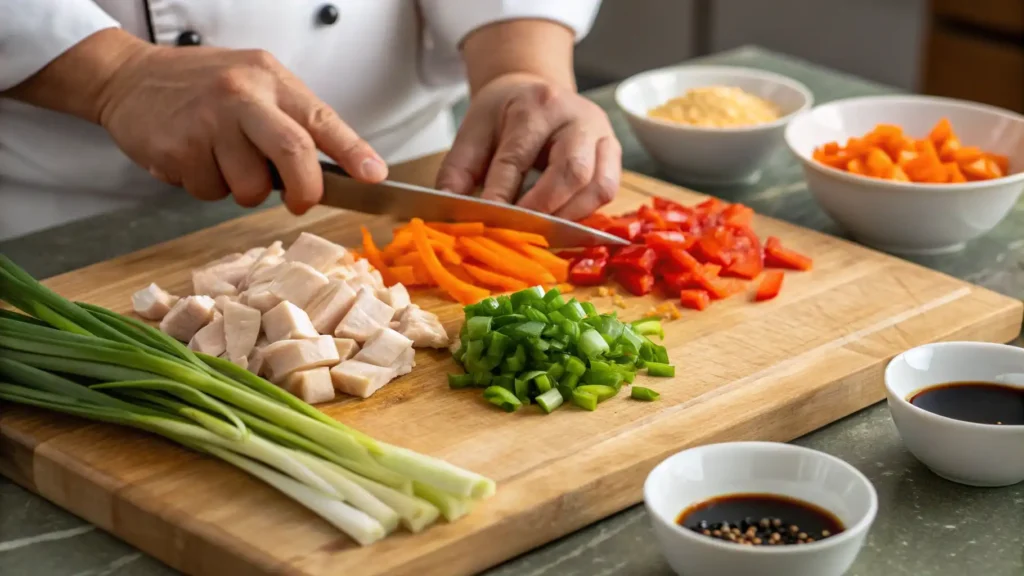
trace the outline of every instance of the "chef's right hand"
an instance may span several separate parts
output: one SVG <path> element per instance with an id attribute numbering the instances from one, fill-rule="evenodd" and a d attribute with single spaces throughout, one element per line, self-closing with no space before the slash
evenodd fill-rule
<path id="1" fill-rule="evenodd" d="M 326 105 L 270 54 L 259 50 L 233 50 L 210 47 L 163 47 L 148 45 L 121 67 L 105 86 L 99 121 L 129 157 L 163 181 L 185 187 L 192 195 L 205 200 L 217 200 L 231 194 L 241 206 L 255 206 L 263 202 L 272 190 L 267 160 L 273 161 L 285 185 L 284 201 L 292 213 L 301 214 L 320 201 L 323 185 L 317 150 L 321 150 L 354 177 L 373 183 L 387 178 L 387 167 L 382 158 Z"/>

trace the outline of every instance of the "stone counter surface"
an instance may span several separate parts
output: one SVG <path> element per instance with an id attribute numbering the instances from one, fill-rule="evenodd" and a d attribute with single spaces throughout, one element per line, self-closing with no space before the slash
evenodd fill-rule
<path id="1" fill-rule="evenodd" d="M 1021 576 L 1024 572 L 1024 484 L 1000 489 L 974 489 L 952 484 L 933 475 L 904 449 L 883 402 L 797 440 L 797 444 L 824 451 L 850 462 L 870 478 L 879 493 L 879 514 L 866 544 L 848 576 Z M 169 576 L 178 572 L 0 477 L 0 576 Z M 39 278 L 58 274 L 192 232 L 242 214 L 242 209 L 228 202 L 206 204 L 181 196 L 158 204 L 96 217 L 0 244 L 0 249 Z M 643 505 L 638 505 L 490 570 L 488 576 L 601 576 L 668 575 L 672 573 L 658 551 Z M 999 227 L 958 254 L 914 259 L 918 263 L 1017 298 L 1024 296 L 1024 205 L 1022 201 Z M 749 186 L 699 190 L 751 205 L 758 212 L 831 234 L 843 235 L 809 197 L 799 165 L 787 150 L 779 150 L 759 183 Z M 808 85 L 818 104 L 844 97 L 891 93 L 895 90 L 750 46 L 712 56 L 700 62 L 755 67 L 787 75 Z M 635 141 L 613 103 L 613 86 L 587 94 L 609 111 L 623 145 L 625 168 L 667 180 Z"/>

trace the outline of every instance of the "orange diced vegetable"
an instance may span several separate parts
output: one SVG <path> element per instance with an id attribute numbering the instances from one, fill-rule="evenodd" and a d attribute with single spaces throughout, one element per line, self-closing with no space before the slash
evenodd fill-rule
<path id="1" fill-rule="evenodd" d="M 466 305 L 474 303 L 490 295 L 489 291 L 465 282 L 454 275 L 441 264 L 429 242 L 430 230 L 420 218 L 414 218 L 409 225 L 417 251 L 420 255 L 429 274 L 442 289 L 459 302 Z M 453 237 L 445 235 L 450 238 L 454 241 Z"/>
<path id="2" fill-rule="evenodd" d="M 540 264 L 505 246 L 485 237 L 477 237 L 475 238 L 463 238 L 464 243 L 471 242 L 494 254 L 504 262 L 505 269 L 495 266 L 492 263 L 480 260 L 498 271 L 505 272 L 509 266 L 516 272 L 509 275 L 531 283 L 540 284 L 557 283 L 555 276 Z"/>
<path id="3" fill-rule="evenodd" d="M 680 303 L 682 306 L 700 311 L 706 309 L 710 304 L 710 299 L 708 294 L 705 290 L 695 289 L 680 290 Z"/>
<path id="4" fill-rule="evenodd" d="M 932 142 L 935 146 L 940 146 L 949 138 L 954 134 L 952 126 L 948 118 L 941 118 L 928 135 L 928 140 Z"/>
<path id="5" fill-rule="evenodd" d="M 397 282 L 407 286 L 414 286 L 418 283 L 412 266 L 394 266 L 389 269 L 392 276 Z"/>
<path id="6" fill-rule="evenodd" d="M 556 282 L 566 282 L 568 276 L 569 262 L 561 258 L 545 249 L 528 244 L 519 243 L 512 246 L 512 247 L 526 256 L 534 260 L 550 272 L 555 278 Z"/>
<path id="7" fill-rule="evenodd" d="M 525 289 L 530 286 L 521 280 L 473 265 L 467 262 L 462 265 L 465 270 L 475 281 L 480 283 L 507 291 L 512 291 Z"/>
<path id="8" fill-rule="evenodd" d="M 985 155 L 994 162 L 999 169 L 1002 175 L 1006 175 L 1010 173 L 1009 163 L 1009 159 L 1007 156 L 993 153 L 989 153 Z"/>
<path id="9" fill-rule="evenodd" d="M 854 158 L 848 162 L 846 166 L 846 170 L 854 174 L 862 175 L 867 176 L 868 174 L 867 168 L 864 163 L 860 158 Z"/>
<path id="10" fill-rule="evenodd" d="M 763 301 L 775 298 L 781 290 L 783 279 L 783 271 L 779 270 L 768 270 L 758 286 L 755 296 L 755 301 Z"/>
<path id="11" fill-rule="evenodd" d="M 950 183 L 962 183 L 968 181 L 956 162 L 947 162 L 943 164 L 947 172 Z"/>
<path id="12" fill-rule="evenodd" d="M 941 159 L 945 162 L 953 161 L 956 157 L 956 152 L 962 147 L 958 138 L 954 135 L 952 135 L 943 142 L 938 152 Z"/>
<path id="13" fill-rule="evenodd" d="M 869 152 L 866 158 L 866 163 L 868 174 L 875 177 L 888 179 L 891 175 L 893 164 L 892 160 L 886 152 L 879 148 L 872 148 Z"/>

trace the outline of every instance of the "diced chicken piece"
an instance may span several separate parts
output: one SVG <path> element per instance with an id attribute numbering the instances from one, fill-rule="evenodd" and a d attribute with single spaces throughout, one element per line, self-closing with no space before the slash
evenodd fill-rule
<path id="1" fill-rule="evenodd" d="M 345 338 L 333 338 L 339 355 L 340 360 L 343 361 L 350 359 L 358 353 L 360 348 L 358 343 L 351 339 Z"/>
<path id="2" fill-rule="evenodd" d="M 301 308 L 305 308 L 317 293 L 330 282 L 324 275 L 309 265 L 301 262 L 292 262 L 287 264 L 287 268 L 279 274 L 269 287 L 270 292 L 284 301 L 288 301 Z"/>
<path id="3" fill-rule="evenodd" d="M 402 283 L 397 283 L 388 288 L 390 298 L 387 303 L 395 310 L 396 316 L 401 315 L 410 304 L 411 300 L 407 289 Z"/>
<path id="4" fill-rule="evenodd" d="M 344 393 L 363 398 L 367 398 L 395 377 L 395 369 L 380 367 L 353 359 L 341 363 L 331 369 L 330 373 L 335 390 Z"/>
<path id="5" fill-rule="evenodd" d="M 162 320 L 171 309 L 180 299 L 180 298 L 165 291 L 154 283 L 136 292 L 132 296 L 132 303 L 134 311 L 141 317 L 146 319 L 155 321 Z"/>
<path id="6" fill-rule="evenodd" d="M 321 336 L 316 338 L 293 340 L 284 340 L 270 344 L 262 350 L 263 358 L 263 370 L 271 381 L 279 382 L 292 373 L 298 371 L 321 367 L 330 367 L 338 364 L 340 360 L 334 340 L 331 336 Z"/>
<path id="7" fill-rule="evenodd" d="M 310 404 L 322 403 L 335 399 L 335 393 L 329 369 L 324 367 L 296 372 L 284 379 L 281 386 L 288 392 Z"/>
<path id="8" fill-rule="evenodd" d="M 288 263 L 284 261 L 282 257 L 278 256 L 266 256 L 251 267 L 250 271 L 240 285 L 244 289 L 248 289 L 256 285 L 273 282 L 280 273 L 287 269 Z"/>
<path id="9" fill-rule="evenodd" d="M 270 283 L 264 283 L 250 286 L 241 297 L 240 302 L 265 313 L 281 303 L 281 299 L 270 291 Z"/>
<path id="10" fill-rule="evenodd" d="M 224 309 L 224 329 L 226 344 L 226 349 L 229 359 L 247 357 L 254 348 L 261 329 L 261 315 L 260 311 L 245 305 L 235 302 L 228 302 Z"/>
<path id="11" fill-rule="evenodd" d="M 394 315 L 394 309 L 377 299 L 372 288 L 368 286 L 362 286 L 359 291 L 356 298 L 351 307 L 335 330 L 334 335 L 338 337 L 350 338 L 360 343 L 365 342 L 379 330 L 389 324 Z"/>
<path id="12" fill-rule="evenodd" d="M 315 296 L 305 308 L 316 330 L 322 334 L 332 334 L 342 319 L 352 306 L 357 296 L 355 291 L 345 282 L 338 280 L 332 280 Z"/>
<path id="13" fill-rule="evenodd" d="M 381 274 L 379 270 L 374 269 L 368 274 L 373 278 L 375 282 L 375 286 L 385 288 L 385 285 Z"/>
<path id="14" fill-rule="evenodd" d="M 214 298 L 215 302 L 215 310 L 223 313 L 225 308 L 226 304 L 230 302 L 237 302 L 240 300 L 240 296 L 221 295 Z"/>
<path id="15" fill-rule="evenodd" d="M 237 290 L 236 286 L 222 279 L 213 272 L 205 269 L 193 271 L 192 276 L 193 290 L 196 295 L 205 295 L 213 297 L 224 295 L 232 296 L 237 295 Z"/>
<path id="16" fill-rule="evenodd" d="M 284 257 L 286 261 L 304 263 L 320 271 L 325 271 L 343 259 L 347 255 L 347 251 L 344 247 L 308 232 L 302 232 L 286 251 Z"/>
<path id="17" fill-rule="evenodd" d="M 396 377 L 408 374 L 415 366 L 415 349 L 410 347 L 401 354 L 389 368 L 394 369 Z"/>
<path id="18" fill-rule="evenodd" d="M 228 357 L 229 361 L 244 369 L 248 369 L 249 364 L 249 360 L 248 356 L 243 355 L 243 356 L 232 357 Z"/>
<path id="19" fill-rule="evenodd" d="M 383 367 L 389 367 L 407 350 L 412 348 L 413 341 L 403 335 L 389 328 L 382 328 L 364 344 L 353 359 Z"/>
<path id="20" fill-rule="evenodd" d="M 336 279 L 345 281 L 355 277 L 356 273 L 350 265 L 336 264 L 323 273 L 330 279 L 334 280 Z"/>
<path id="21" fill-rule="evenodd" d="M 285 253 L 285 249 L 283 247 L 283 242 L 279 240 L 276 240 L 266 248 L 266 250 L 263 255 L 263 257 L 272 256 L 279 257 L 283 257 Z"/>
<path id="22" fill-rule="evenodd" d="M 415 304 L 410 304 L 400 318 L 400 324 L 397 331 L 413 341 L 415 347 L 446 348 L 451 341 L 436 315 L 423 310 Z"/>
<path id="23" fill-rule="evenodd" d="M 448 348 L 450 353 L 455 354 L 461 346 L 461 339 L 457 336 L 452 339 L 451 343 Z"/>
<path id="24" fill-rule="evenodd" d="M 253 263 L 259 260 L 263 255 L 266 252 L 267 248 L 263 247 L 255 247 L 246 251 L 243 256 L 250 258 Z"/>
<path id="25" fill-rule="evenodd" d="M 203 266 L 199 269 L 204 269 L 235 261 L 243 256 L 243 254 L 238 252 L 234 252 L 223 256 L 215 260 L 208 262 Z"/>
<path id="26" fill-rule="evenodd" d="M 233 255 L 229 258 L 222 258 L 203 267 L 201 271 L 219 279 L 237 288 L 240 283 L 247 275 L 252 265 L 256 262 L 257 258 L 250 251 L 243 254 L 237 254 Z"/>
<path id="27" fill-rule="evenodd" d="M 225 322 L 223 317 L 213 320 L 205 326 L 198 330 L 188 343 L 188 348 L 194 351 L 199 352 L 213 356 L 219 356 L 225 353 L 226 348 L 225 339 Z"/>
<path id="28" fill-rule="evenodd" d="M 246 367 L 248 371 L 258 375 L 263 375 L 263 369 L 265 356 L 264 355 L 264 348 L 256 346 L 248 357 L 248 362 Z"/>
<path id="29" fill-rule="evenodd" d="M 381 289 L 385 287 L 379 273 L 374 274 L 375 270 L 374 271 L 366 259 L 355 262 L 351 267 L 354 273 L 353 277 L 347 280 L 356 290 L 363 286 L 369 286 L 375 289 Z"/>
<path id="30" fill-rule="evenodd" d="M 182 342 L 189 342 L 198 330 L 210 322 L 213 318 L 215 303 L 209 296 L 197 295 L 180 299 L 163 318 L 159 326 L 161 331 Z"/>
<path id="31" fill-rule="evenodd" d="M 290 302 L 284 301 L 262 315 L 262 321 L 263 331 L 270 343 L 283 340 L 303 338 L 316 338 L 319 334 L 314 327 L 308 316 L 301 308 Z"/>

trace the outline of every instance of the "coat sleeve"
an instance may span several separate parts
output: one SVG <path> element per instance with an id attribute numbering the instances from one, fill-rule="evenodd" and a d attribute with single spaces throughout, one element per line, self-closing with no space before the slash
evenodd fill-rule
<path id="1" fill-rule="evenodd" d="M 37 72 L 70 48 L 95 32 L 109 28 L 118 27 L 118 23 L 91 0 L 0 0 L 0 91 L 6 90 L 19 84 Z"/>
<path id="2" fill-rule="evenodd" d="M 576 42 L 580 41 L 589 32 L 600 5 L 600 0 L 419 0 L 424 19 L 435 40 L 449 50 L 456 49 L 465 37 L 475 29 L 499 21 L 528 18 L 545 19 L 560 23 L 574 31 Z"/>

